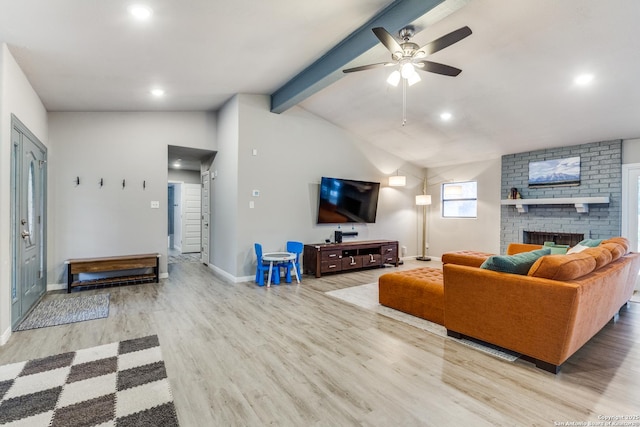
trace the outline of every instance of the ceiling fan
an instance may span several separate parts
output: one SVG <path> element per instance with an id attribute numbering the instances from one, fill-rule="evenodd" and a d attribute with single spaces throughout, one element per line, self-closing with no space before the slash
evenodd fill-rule
<path id="1" fill-rule="evenodd" d="M 415 71 L 416 69 L 453 77 L 457 76 L 462 70 L 451 66 L 421 59 L 456 43 L 473 33 L 470 28 L 466 26 L 462 27 L 428 43 L 421 47 L 410 41 L 415 33 L 415 27 L 410 25 L 399 30 L 399 36 L 402 41 L 398 42 L 388 31 L 381 27 L 372 28 L 373 32 L 383 45 L 391 52 L 393 61 L 360 66 L 343 70 L 344 73 L 357 72 L 376 68 L 394 66 L 399 65 L 399 72 L 394 72 L 389 78 L 388 82 L 396 87 L 401 77 L 405 78 L 410 86 L 421 79 Z"/>

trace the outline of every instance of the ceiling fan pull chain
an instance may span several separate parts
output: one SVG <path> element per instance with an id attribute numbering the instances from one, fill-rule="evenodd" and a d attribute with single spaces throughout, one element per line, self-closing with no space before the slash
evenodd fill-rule
<path id="1" fill-rule="evenodd" d="M 403 83 L 402 87 L 403 91 L 402 112 L 402 116 L 403 118 L 402 122 L 402 126 L 405 126 L 407 120 L 406 117 L 406 96 L 407 80 L 404 78 L 402 78 L 402 83 Z"/>

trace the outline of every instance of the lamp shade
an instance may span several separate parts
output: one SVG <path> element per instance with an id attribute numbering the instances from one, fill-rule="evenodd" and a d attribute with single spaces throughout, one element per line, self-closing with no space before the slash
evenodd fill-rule
<path id="1" fill-rule="evenodd" d="M 416 198 L 416 205 L 420 206 L 431 205 L 431 195 L 417 195 Z"/>
<path id="2" fill-rule="evenodd" d="M 403 176 L 397 175 L 395 176 L 390 176 L 388 182 L 389 186 L 396 187 L 402 187 L 406 185 L 406 176 Z"/>

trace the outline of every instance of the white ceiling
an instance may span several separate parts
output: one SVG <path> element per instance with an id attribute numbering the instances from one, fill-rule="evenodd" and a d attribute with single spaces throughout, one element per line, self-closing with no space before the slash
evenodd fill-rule
<path id="1" fill-rule="evenodd" d="M 415 164 L 428 167 L 494 158 L 503 154 L 611 139 L 640 137 L 640 87 L 636 80 L 640 73 L 640 57 L 638 53 L 640 2 L 636 0 L 517 0 L 447 0 L 460 9 L 443 18 L 426 16 L 415 23 L 419 30 L 413 41 L 421 45 L 467 24 L 474 34 L 428 58 L 463 69 L 456 78 L 422 72 L 422 81 L 407 90 L 408 124 L 402 127 L 402 92 L 385 84 L 388 68 L 349 74 L 301 103 L 301 107 Z M 390 0 L 325 0 L 317 3 L 293 0 L 176 1 L 172 0 L 145 0 L 155 13 L 149 22 L 134 22 L 127 12 L 130 2 L 122 0 L 97 1 L 75 0 L 0 0 L 0 41 L 5 41 L 49 111 L 163 111 L 216 110 L 235 93 L 272 93 L 388 5 Z M 378 45 L 349 65 L 386 61 L 391 57 L 384 47 Z M 577 88 L 572 79 L 583 71 L 596 75 L 591 86 Z M 148 91 L 158 84 L 168 92 L 163 99 L 153 99 Z M 445 109 L 453 114 L 453 119 L 443 123 L 438 116 Z"/>

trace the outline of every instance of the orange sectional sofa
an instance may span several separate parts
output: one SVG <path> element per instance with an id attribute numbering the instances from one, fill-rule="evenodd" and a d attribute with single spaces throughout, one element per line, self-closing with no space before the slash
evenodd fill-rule
<path id="1" fill-rule="evenodd" d="M 640 267 L 640 253 L 628 253 L 629 245 L 625 238 L 614 238 L 601 243 L 598 247 L 570 255 L 547 255 L 540 258 L 531 268 L 527 276 L 500 272 L 450 263 L 443 266 L 445 326 L 450 336 L 468 336 L 520 353 L 541 368 L 556 374 L 564 362 L 610 321 L 632 296 Z M 515 244 L 509 246 L 509 254 L 541 248 L 540 246 Z"/>
<path id="2" fill-rule="evenodd" d="M 597 247 L 568 255 L 544 255 L 531 266 L 527 275 L 514 274 L 478 268 L 491 254 L 468 251 L 443 254 L 443 274 L 432 268 L 423 268 L 382 275 L 379 280 L 380 304 L 444 325 L 449 336 L 474 338 L 517 352 L 540 368 L 556 374 L 564 362 L 610 321 L 632 296 L 640 265 L 640 254 L 630 253 L 628 241 L 623 238 L 614 238 L 603 242 Z M 506 254 L 511 255 L 540 249 L 541 245 L 510 244 Z"/>

